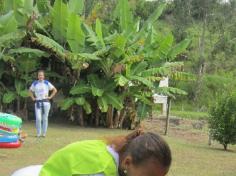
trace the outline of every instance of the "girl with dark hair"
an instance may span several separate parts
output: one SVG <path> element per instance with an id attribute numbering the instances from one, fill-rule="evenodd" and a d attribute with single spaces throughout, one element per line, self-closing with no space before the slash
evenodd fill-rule
<path id="1" fill-rule="evenodd" d="M 171 164 L 171 152 L 168 145 L 159 135 L 152 133 L 143 133 L 139 130 L 137 130 L 126 136 L 115 137 L 113 138 L 108 138 L 104 140 L 90 140 L 78 142 L 69 145 L 54 153 L 43 166 L 36 166 L 38 171 L 33 172 L 40 176 L 163 176 L 167 174 Z M 13 176 L 23 176 L 23 172 L 20 174 L 15 173 Z M 36 176 L 36 174 L 32 174 L 31 176 Z M 28 172 L 24 172 L 25 175 Z"/>
<path id="2" fill-rule="evenodd" d="M 51 99 L 56 95 L 57 91 L 57 90 L 49 81 L 45 80 L 45 73 L 43 70 L 39 70 L 38 73 L 38 80 L 35 80 L 31 85 L 29 90 L 29 94 L 35 104 L 36 127 L 37 131 L 37 137 L 43 136 L 41 137 L 46 137 L 46 134 L 48 126 L 48 117 L 51 105 L 50 102 Z M 49 95 L 50 90 L 52 93 Z"/>

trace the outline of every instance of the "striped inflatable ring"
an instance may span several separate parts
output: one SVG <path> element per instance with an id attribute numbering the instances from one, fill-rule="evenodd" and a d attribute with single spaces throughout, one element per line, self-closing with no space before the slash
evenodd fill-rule
<path id="1" fill-rule="evenodd" d="M 0 136 L 0 143 L 16 142 L 19 140 L 19 136 L 18 135 L 6 136 L 2 135 L 4 136 Z"/>
<path id="2" fill-rule="evenodd" d="M 17 135 L 19 133 L 20 129 L 18 129 L 13 132 L 11 132 L 0 129 L 0 134 L 5 135 Z"/>
<path id="3" fill-rule="evenodd" d="M 17 148 L 21 146 L 21 142 L 19 140 L 15 142 L 1 143 L 0 144 L 0 148 Z"/>
<path id="4" fill-rule="evenodd" d="M 8 133 L 8 132 L 11 133 L 15 133 L 15 134 L 19 133 L 20 128 L 11 128 L 5 127 L 0 125 L 0 130 L 4 131 Z"/>
<path id="5" fill-rule="evenodd" d="M 22 119 L 14 115 L 5 113 L 0 113 L 0 125 L 4 127 L 11 128 L 20 128 L 22 123 Z"/>
<path id="6" fill-rule="evenodd" d="M 3 126 L 0 125 L 0 129 L 6 131 L 11 132 L 12 130 L 13 129 Z"/>

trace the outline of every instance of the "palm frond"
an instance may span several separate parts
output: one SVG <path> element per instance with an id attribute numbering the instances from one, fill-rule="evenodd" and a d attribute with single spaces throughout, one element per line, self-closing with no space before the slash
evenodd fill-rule
<path id="1" fill-rule="evenodd" d="M 192 81 L 196 80 L 196 76 L 192 74 L 184 72 L 174 71 L 176 72 L 171 73 L 170 76 L 171 79 L 181 81 Z"/>
<path id="2" fill-rule="evenodd" d="M 84 47 L 85 37 L 84 33 L 81 27 L 81 20 L 79 16 L 73 13 L 71 13 L 68 17 L 67 37 L 68 44 L 69 44 L 71 51 L 77 53 L 82 52 Z"/>
<path id="3" fill-rule="evenodd" d="M 54 3 L 52 10 L 52 15 L 51 13 L 52 21 L 52 32 L 55 39 L 56 40 L 60 42 L 60 43 L 64 43 L 66 39 L 66 31 L 68 23 L 67 19 L 69 12 L 68 13 L 68 8 L 67 4 L 63 3 L 63 1 L 61 0 L 56 0 Z"/>
<path id="4" fill-rule="evenodd" d="M 103 38 L 102 25 L 100 20 L 98 19 L 96 19 L 96 33 L 100 43 L 101 43 L 102 47 L 105 47 L 105 44 Z"/>
<path id="5" fill-rule="evenodd" d="M 36 44 L 41 46 L 45 48 L 46 50 L 51 52 L 55 55 L 61 60 L 64 62 L 67 56 L 68 55 L 66 55 L 68 51 L 64 49 L 61 45 L 54 40 L 44 35 L 37 33 L 35 33 L 35 37 L 33 37 L 31 38 L 32 42 L 36 43 Z"/>
<path id="6" fill-rule="evenodd" d="M 69 0 L 69 5 L 68 3 L 70 10 L 71 11 L 77 14 L 82 15 L 83 13 L 85 0 Z"/>
<path id="7" fill-rule="evenodd" d="M 188 95 L 186 94 L 188 93 L 183 90 L 177 88 L 171 87 L 157 87 L 155 90 L 155 92 L 161 95 L 169 96 L 170 97 L 175 98 L 176 95 Z"/>
<path id="8" fill-rule="evenodd" d="M 24 32 L 16 31 L 17 32 L 13 32 L 5 34 L 0 36 L 0 46 L 6 47 L 7 49 L 8 45 L 13 44 L 17 44 L 15 43 L 21 40 L 25 37 L 25 33 Z"/>
<path id="9" fill-rule="evenodd" d="M 169 60 L 173 60 L 175 57 L 181 53 L 183 53 L 189 45 L 191 40 L 187 39 L 186 39 L 182 41 L 176 45 L 169 51 L 168 56 Z"/>
<path id="10" fill-rule="evenodd" d="M 16 32 L 17 30 L 17 22 L 15 18 L 14 13 L 13 11 L 9 11 L 7 14 L 0 16 L 0 35 L 7 34 L 7 33 Z"/>
<path id="11" fill-rule="evenodd" d="M 48 56 L 47 53 L 38 49 L 35 49 L 23 47 L 21 47 L 14 49 L 10 49 L 8 52 L 8 54 L 29 54 L 34 55 L 38 57 L 42 57 L 43 56 L 47 57 Z"/>

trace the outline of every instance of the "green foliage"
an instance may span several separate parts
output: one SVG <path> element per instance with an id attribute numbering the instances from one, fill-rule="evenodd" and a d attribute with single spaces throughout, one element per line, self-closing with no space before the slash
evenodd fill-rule
<path id="1" fill-rule="evenodd" d="M 51 51 L 56 55 L 63 61 L 65 60 L 66 56 L 66 50 L 58 43 L 52 39 L 48 37 L 38 33 L 35 33 L 35 37 L 32 38 L 32 41 L 36 43 L 41 46 L 42 46 Z"/>
<path id="2" fill-rule="evenodd" d="M 82 83 L 80 83 L 72 88 L 70 91 L 70 94 L 74 95 L 87 93 L 90 92 L 91 92 L 91 87 L 90 86 L 85 84 L 81 82 Z"/>
<path id="3" fill-rule="evenodd" d="M 148 27 L 152 26 L 155 21 L 159 18 L 166 6 L 166 3 L 161 3 L 163 4 L 160 4 L 157 8 L 148 18 L 144 23 L 144 24 L 141 29 L 139 33 L 136 38 L 141 37 L 141 35 L 143 35 L 145 31 Z"/>
<path id="4" fill-rule="evenodd" d="M 48 13 L 49 8 L 50 6 L 50 2 L 47 0 L 37 0 L 36 3 L 37 3 L 37 7 L 39 11 L 41 14 L 45 14 Z"/>
<path id="5" fill-rule="evenodd" d="M 102 111 L 100 112 L 107 112 L 108 110 L 108 104 L 107 100 L 103 97 L 99 97 L 97 100 L 98 105 L 100 110 Z"/>
<path id="6" fill-rule="evenodd" d="M 104 46 L 105 48 L 105 44 L 103 38 L 102 29 L 102 25 L 99 19 L 96 19 L 96 33 L 99 40 L 103 48 Z"/>
<path id="7" fill-rule="evenodd" d="M 53 6 L 52 11 L 52 32 L 55 39 L 61 43 L 65 42 L 66 38 L 66 31 L 68 23 L 67 18 L 69 14 L 67 4 L 63 3 L 63 1 L 61 0 L 56 0 Z"/>
<path id="8" fill-rule="evenodd" d="M 72 98 L 66 98 L 68 99 L 64 99 L 60 104 L 60 106 L 62 110 L 66 110 L 70 108 L 74 103 L 75 100 Z"/>
<path id="9" fill-rule="evenodd" d="M 75 99 L 75 102 L 76 104 L 81 106 L 85 104 L 86 101 L 85 98 L 81 97 L 79 97 Z"/>
<path id="10" fill-rule="evenodd" d="M 83 106 L 84 110 L 85 110 L 86 114 L 90 114 L 92 111 L 91 105 L 87 102 L 85 102 Z"/>
<path id="11" fill-rule="evenodd" d="M 0 17 L 0 36 L 4 34 L 11 33 L 11 32 L 15 32 L 17 29 L 17 23 L 15 18 L 14 15 L 13 11 L 11 11 L 6 14 Z"/>
<path id="12" fill-rule="evenodd" d="M 151 107 L 144 103 L 140 102 L 139 104 L 138 102 L 138 108 L 136 109 L 138 109 L 137 113 L 139 120 L 143 120 L 144 119 L 149 115 L 151 108 Z"/>
<path id="13" fill-rule="evenodd" d="M 118 85 L 123 87 L 128 84 L 129 80 L 127 78 L 120 74 L 117 74 L 115 80 L 115 81 Z"/>
<path id="14" fill-rule="evenodd" d="M 79 52 L 83 51 L 83 50 L 85 39 L 84 33 L 82 29 L 81 28 L 81 20 L 79 16 L 73 13 L 71 13 L 68 17 L 68 21 L 67 36 L 67 40 L 70 47 L 71 51 L 75 53 L 79 53 Z"/>
<path id="15" fill-rule="evenodd" d="M 85 3 L 84 0 L 70 0 L 69 2 L 69 6 L 70 10 L 77 14 L 82 15 L 83 14 L 84 4 Z"/>
<path id="16" fill-rule="evenodd" d="M 104 94 L 104 99 L 106 99 L 108 105 L 109 104 L 111 105 L 118 110 L 121 110 L 123 107 L 123 103 L 121 97 L 119 97 L 116 93 L 112 92 L 106 92 L 108 93 Z"/>
<path id="17" fill-rule="evenodd" d="M 225 2 L 212 0 L 213 1 L 202 1 L 174 0 L 169 7 L 168 14 L 166 13 L 163 18 L 168 17 L 169 20 L 163 20 L 164 24 L 171 28 L 177 41 L 183 40 L 186 36 L 191 39 L 191 43 L 186 52 L 178 56 L 177 58 L 184 58 L 189 61 L 184 67 L 185 70 L 198 75 L 196 78 L 198 83 L 191 82 L 187 83 L 185 82 L 180 83 L 182 88 L 188 91 L 189 95 L 188 98 L 190 102 L 194 101 L 198 108 L 198 110 L 202 110 L 210 105 L 213 99 L 218 95 L 228 91 L 228 89 L 234 89 L 234 82 L 235 76 L 235 66 L 236 62 L 235 55 L 236 52 L 235 47 L 235 22 L 236 18 L 235 13 L 235 9 L 236 5 L 234 1 L 229 1 Z"/>
<path id="18" fill-rule="evenodd" d="M 234 93 L 221 97 L 210 109 L 210 114 L 209 123 L 210 133 L 213 138 L 214 139 L 218 141 L 223 145 L 225 150 L 227 150 L 227 145 L 230 144 L 236 144 L 236 94 Z"/>
<path id="19" fill-rule="evenodd" d="M 9 91 L 4 94 L 2 99 L 3 103 L 8 104 L 13 102 L 13 101 L 16 97 L 15 93 L 10 91 Z"/>
<path id="20" fill-rule="evenodd" d="M 155 89 L 156 92 L 160 94 L 165 95 L 170 97 L 175 98 L 175 95 L 187 95 L 187 92 L 177 88 L 171 87 L 159 87 Z"/>
<path id="21" fill-rule="evenodd" d="M 188 39 L 186 39 L 182 41 L 175 46 L 169 51 L 168 55 L 171 61 L 172 60 L 175 58 L 176 58 L 177 55 L 184 52 L 187 47 L 189 46 L 190 42 L 190 40 Z"/>
<path id="22" fill-rule="evenodd" d="M 18 43 L 18 41 L 20 41 L 25 37 L 25 33 L 23 32 L 15 31 L 17 32 L 11 32 L 0 36 L 0 47 L 7 47 L 12 45 L 13 44 Z"/>
<path id="23" fill-rule="evenodd" d="M 20 47 L 15 49 L 10 49 L 8 52 L 8 54 L 27 54 L 38 57 L 42 57 L 42 56 L 46 57 L 48 56 L 44 51 L 37 49 L 28 48 L 24 47 Z"/>
<path id="24" fill-rule="evenodd" d="M 22 27 L 25 27 L 27 23 L 28 18 L 32 13 L 34 8 L 33 5 L 34 1 L 32 0 L 16 0 L 18 1 L 12 0 L 8 0 L 10 1 L 4 1 L 4 12 L 6 13 L 12 10 L 13 10 L 15 19 L 16 19 L 18 25 Z"/>
<path id="25" fill-rule="evenodd" d="M 158 7 L 153 9 L 153 13 L 145 19 L 135 16 L 130 4 L 135 3 L 124 0 L 117 1 L 114 13 L 110 12 L 111 19 L 104 19 L 100 9 L 104 5 L 109 8 L 113 3 L 106 4 L 102 1 L 94 5 L 93 1 L 89 2 L 82 0 L 71 0 L 67 1 L 59 0 L 55 0 L 53 4 L 42 0 L 36 2 L 33 7 L 32 1 L 28 0 L 21 0 L 13 5 L 6 3 L 5 9 L 12 9 L 12 13 L 7 21 L 11 21 L 9 28 L 9 34 L 0 35 L 0 40 L 5 43 L 0 45 L 1 52 L 0 59 L 0 63 L 8 64 L 11 69 L 13 66 L 16 71 L 11 70 L 9 74 L 12 78 L 15 85 L 11 87 L 11 90 L 15 89 L 17 98 L 26 96 L 25 88 L 32 80 L 30 73 L 40 67 L 40 58 L 48 58 L 50 65 L 55 63 L 55 68 L 60 64 L 60 76 L 51 75 L 54 79 L 59 79 L 66 97 L 60 104 L 61 109 L 70 111 L 71 116 L 77 107 L 82 107 L 87 114 L 91 114 L 93 111 L 107 113 L 107 118 L 113 112 L 132 110 L 135 115 L 137 110 L 140 119 L 146 118 L 152 105 L 152 95 L 154 91 L 173 97 L 176 95 L 184 95 L 185 92 L 173 87 L 162 89 L 155 88 L 163 76 L 167 76 L 172 79 L 178 80 L 182 79 L 187 80 L 190 76 L 182 70 L 183 62 L 173 62 L 189 45 L 189 40 L 187 39 L 179 43 L 175 41 L 174 36 L 170 32 L 166 35 L 156 29 L 155 24 L 157 20 L 166 8 L 166 3 L 159 3 Z M 24 35 L 20 36 L 17 43 L 12 34 L 21 30 L 24 30 Z M 19 8 L 23 12 L 21 17 L 18 12 Z M 37 18 L 35 20 L 33 14 L 36 14 Z M 67 76 L 64 76 L 64 68 Z M 59 59 L 57 62 L 52 59 Z M 90 10 L 92 14 L 87 14 Z M 55 69 L 52 65 L 50 69 Z M 22 26 L 19 30 L 18 26 Z M 4 44 L 8 44 L 6 48 Z"/>
<path id="26" fill-rule="evenodd" d="M 95 33 L 92 29 L 92 28 L 85 24 L 84 25 L 85 29 L 87 33 L 87 40 L 90 44 L 91 42 L 91 46 L 95 46 L 97 49 L 100 48 L 98 44 L 99 39 L 97 37 Z"/>
<path id="27" fill-rule="evenodd" d="M 120 31 L 122 32 L 126 32 L 128 34 L 132 31 L 134 27 L 133 16 L 132 11 L 131 13 L 130 7 L 128 3 L 128 0 L 119 0 L 116 9 L 116 13 L 115 15 L 119 18 L 120 22 Z"/>

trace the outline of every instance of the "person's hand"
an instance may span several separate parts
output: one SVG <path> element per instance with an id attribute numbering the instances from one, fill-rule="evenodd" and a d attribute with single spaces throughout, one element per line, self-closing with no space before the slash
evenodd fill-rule
<path id="1" fill-rule="evenodd" d="M 53 98 L 50 96 L 46 98 L 49 100 L 51 100 Z"/>
<path id="2" fill-rule="evenodd" d="M 32 101 L 36 101 L 36 98 L 34 97 L 32 97 Z"/>

